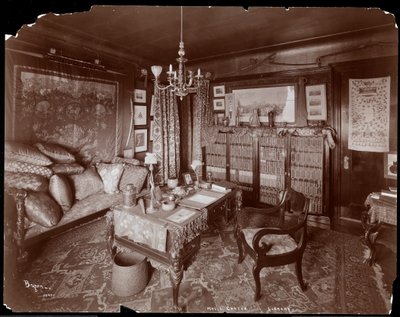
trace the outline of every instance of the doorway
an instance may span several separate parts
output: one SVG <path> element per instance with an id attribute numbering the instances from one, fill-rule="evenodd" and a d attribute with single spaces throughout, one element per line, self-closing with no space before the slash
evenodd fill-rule
<path id="1" fill-rule="evenodd" d="M 336 153 L 334 167 L 335 201 L 335 215 L 337 219 L 343 219 L 360 221 L 362 211 L 366 210 L 364 203 L 368 195 L 373 192 L 378 192 L 388 187 L 388 183 L 384 176 L 384 153 L 352 150 L 348 148 L 349 122 L 349 79 L 355 79 L 374 78 L 390 76 L 390 134 L 389 147 L 390 151 L 397 151 L 397 59 L 391 58 L 380 58 L 371 60 L 356 62 L 337 64 L 333 66 L 334 87 L 335 97 L 334 103 L 335 109 L 335 128 L 338 132 L 338 144 Z"/>

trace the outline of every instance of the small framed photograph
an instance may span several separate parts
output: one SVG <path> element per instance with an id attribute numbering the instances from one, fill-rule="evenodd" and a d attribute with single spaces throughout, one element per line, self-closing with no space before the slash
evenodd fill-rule
<path id="1" fill-rule="evenodd" d="M 224 97 L 225 95 L 225 86 L 223 85 L 219 85 L 221 86 L 215 86 L 213 87 L 213 91 L 214 97 Z"/>
<path id="2" fill-rule="evenodd" d="M 154 124 L 154 120 L 151 120 L 150 123 L 149 139 L 151 141 L 153 141 L 153 134 Z"/>
<path id="3" fill-rule="evenodd" d="M 307 120 L 323 120 L 321 121 L 327 120 L 326 92 L 325 83 L 320 85 L 310 85 L 305 87 L 306 93 Z"/>
<path id="4" fill-rule="evenodd" d="M 225 111 L 225 99 L 214 99 L 213 102 L 213 110 L 216 111 Z"/>
<path id="5" fill-rule="evenodd" d="M 185 185 L 190 186 L 188 185 L 193 185 L 194 183 L 192 177 L 190 173 L 183 173 L 183 177 L 185 184 Z"/>
<path id="6" fill-rule="evenodd" d="M 397 179 L 397 152 L 387 152 L 389 153 L 384 153 L 384 177 L 388 179 Z"/>
<path id="7" fill-rule="evenodd" d="M 147 151 L 147 129 L 137 129 L 139 130 L 135 130 L 135 152 L 140 152 Z"/>
<path id="8" fill-rule="evenodd" d="M 143 103 L 147 102 L 146 101 L 146 90 L 139 89 L 135 89 L 134 92 L 134 102 Z"/>
<path id="9" fill-rule="evenodd" d="M 146 125 L 147 123 L 147 106 L 143 105 L 135 105 L 134 108 L 134 125 Z"/>

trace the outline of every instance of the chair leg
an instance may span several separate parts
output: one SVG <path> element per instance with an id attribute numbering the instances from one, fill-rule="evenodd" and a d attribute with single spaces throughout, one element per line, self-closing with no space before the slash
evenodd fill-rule
<path id="1" fill-rule="evenodd" d="M 303 292 L 304 291 L 306 290 L 308 286 L 307 283 L 304 282 L 302 274 L 302 258 L 301 258 L 296 261 L 296 275 L 299 283 Z"/>
<path id="2" fill-rule="evenodd" d="M 239 265 L 244 259 L 244 254 L 242 242 L 241 233 L 242 232 L 238 231 L 236 233 L 236 238 L 238 249 L 238 250 L 239 255 L 238 260 Z"/>
<path id="3" fill-rule="evenodd" d="M 255 291 L 254 301 L 258 301 L 259 300 L 261 296 L 260 291 L 261 293 L 260 275 L 261 268 L 256 265 L 258 264 L 254 264 L 253 269 L 253 278 L 254 276 L 256 290 Z"/>

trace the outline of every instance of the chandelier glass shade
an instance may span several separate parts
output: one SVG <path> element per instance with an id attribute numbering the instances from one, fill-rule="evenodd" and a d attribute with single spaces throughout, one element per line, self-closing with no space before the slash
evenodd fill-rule
<path id="1" fill-rule="evenodd" d="M 189 70 L 186 73 L 185 65 L 186 61 L 185 54 L 183 38 L 183 7 L 181 7 L 181 27 L 180 40 L 178 54 L 179 57 L 175 60 L 178 62 L 178 69 L 174 70 L 171 63 L 167 72 L 166 71 L 168 84 L 164 86 L 160 84 L 160 76 L 162 72 L 162 66 L 155 65 L 151 66 L 151 70 L 155 78 L 154 83 L 157 88 L 161 90 L 171 89 L 181 100 L 185 96 L 191 93 L 197 92 L 203 77 L 199 68 L 194 76 L 193 71 Z"/>

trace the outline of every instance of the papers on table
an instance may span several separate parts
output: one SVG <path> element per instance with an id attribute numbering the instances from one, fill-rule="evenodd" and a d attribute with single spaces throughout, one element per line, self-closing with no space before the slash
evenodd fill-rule
<path id="1" fill-rule="evenodd" d="M 184 208 L 182 208 L 170 216 L 165 219 L 167 219 L 169 220 L 180 224 L 192 217 L 192 216 L 196 214 L 196 212 L 197 211 Z"/>
<path id="2" fill-rule="evenodd" d="M 189 208 L 200 209 L 204 208 L 212 204 L 223 197 L 224 197 L 225 193 L 216 192 L 208 190 L 200 190 L 202 191 L 198 192 L 191 196 L 185 198 L 178 202 L 179 205 L 184 206 Z"/>
<path id="3" fill-rule="evenodd" d="M 216 200 L 217 200 L 217 198 L 204 195 L 200 194 L 196 194 L 193 196 L 188 198 L 188 201 L 191 201 L 201 203 L 210 204 Z"/>

